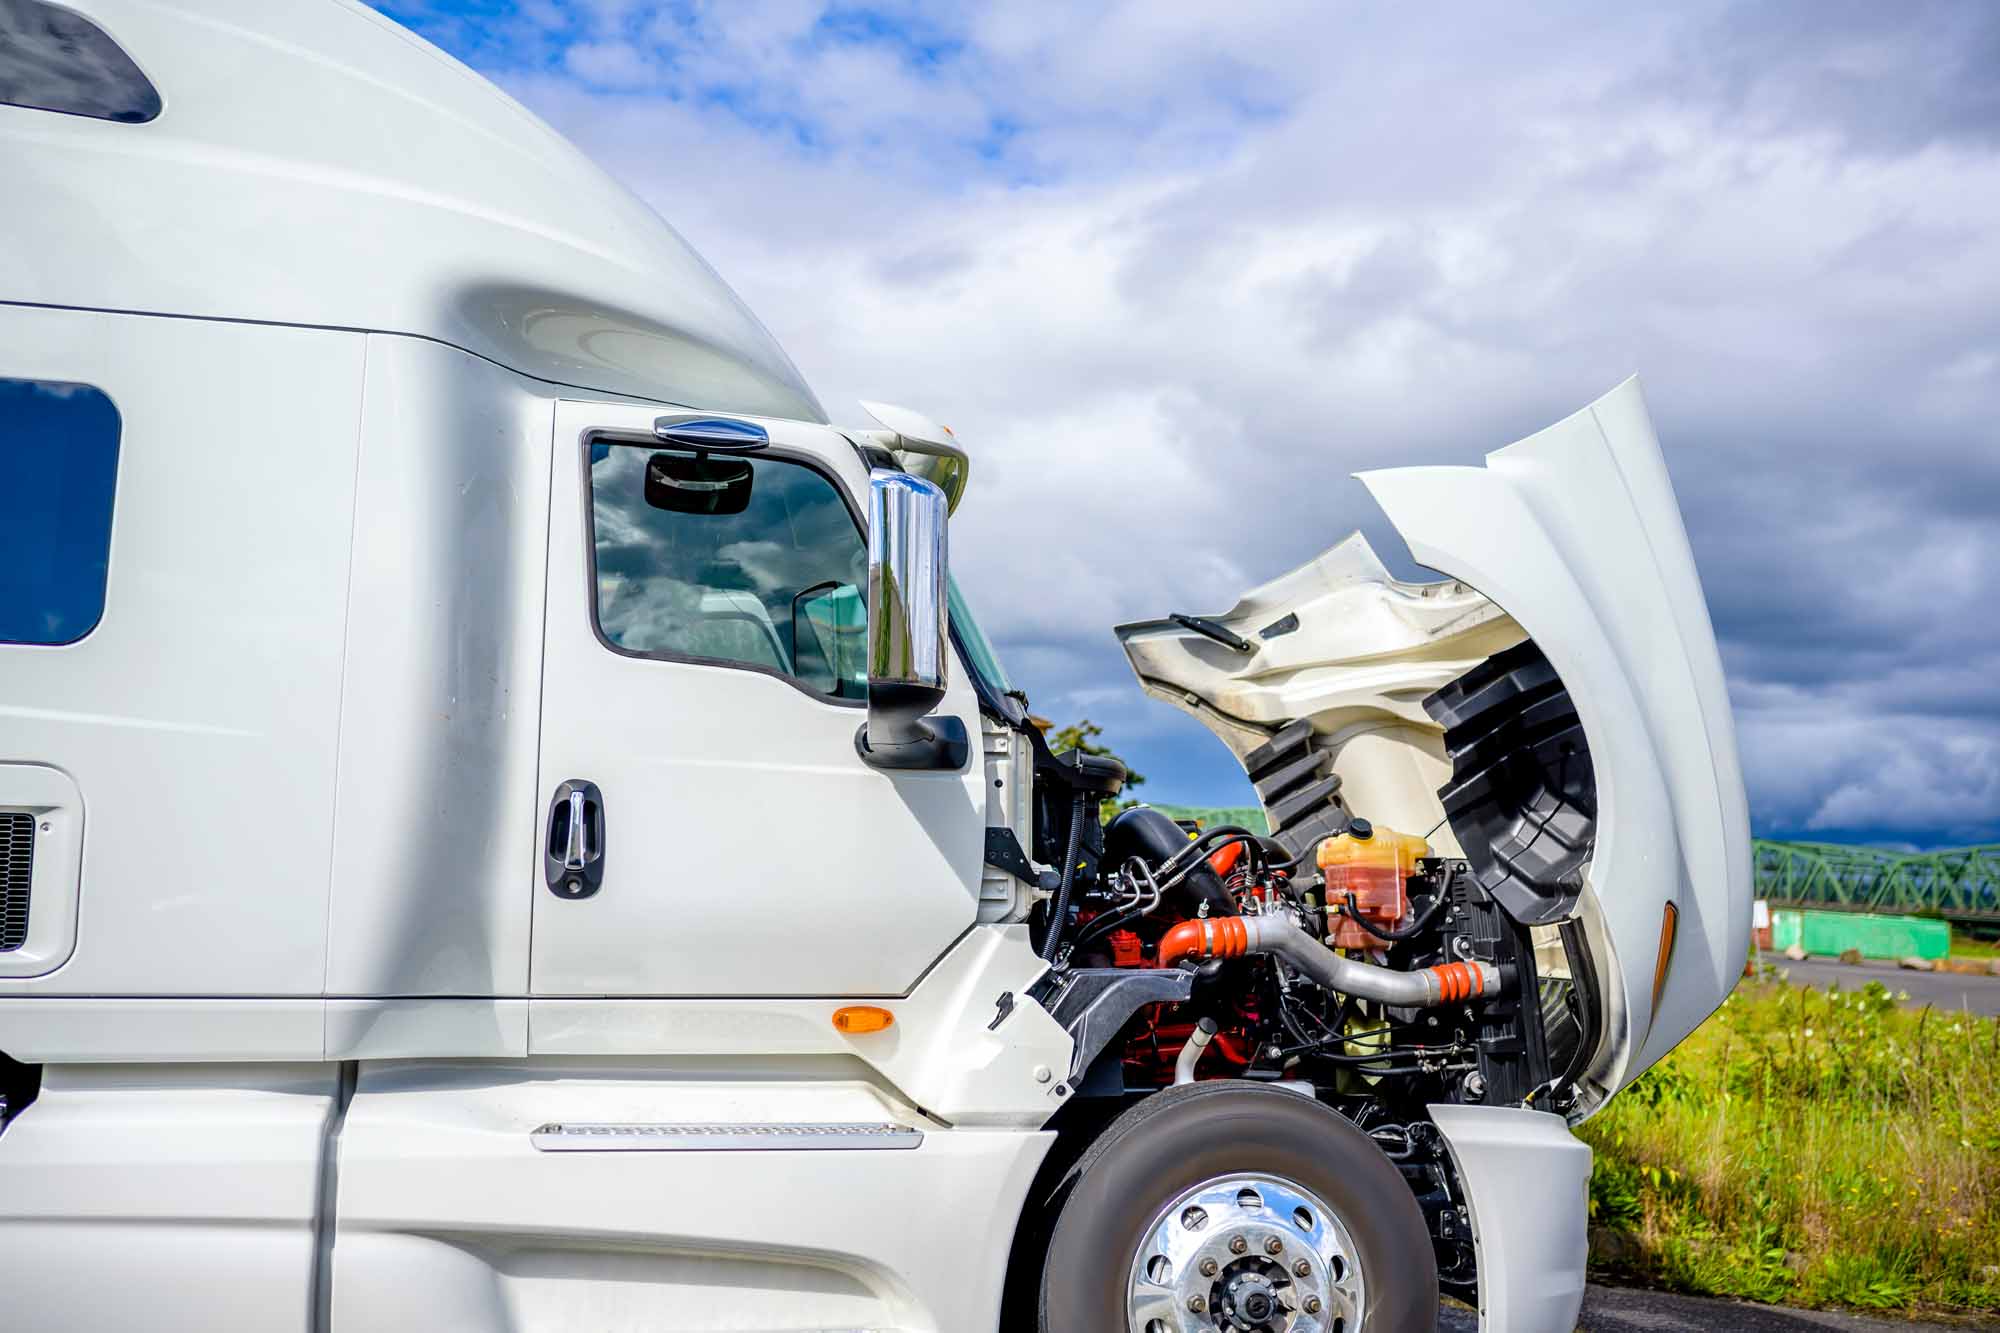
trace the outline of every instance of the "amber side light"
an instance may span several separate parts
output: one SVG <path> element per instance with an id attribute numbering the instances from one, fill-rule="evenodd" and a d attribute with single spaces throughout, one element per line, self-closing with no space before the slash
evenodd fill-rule
<path id="1" fill-rule="evenodd" d="M 1652 989 L 1652 1006 L 1657 1010 L 1664 986 L 1676 939 L 1678 919 L 1678 909 L 1674 903 L 1668 901 L 1664 910 L 1655 974 Z"/>
<path id="2" fill-rule="evenodd" d="M 836 1010 L 832 1018 L 833 1026 L 841 1032 L 852 1035 L 883 1031 L 893 1025 L 894 1017 L 892 1012 L 876 1006 L 850 1006 Z"/>

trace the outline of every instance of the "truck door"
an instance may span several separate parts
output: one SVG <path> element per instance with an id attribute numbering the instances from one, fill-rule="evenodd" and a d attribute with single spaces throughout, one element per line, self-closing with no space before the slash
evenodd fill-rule
<path id="1" fill-rule="evenodd" d="M 541 995 L 900 995 L 974 922 L 983 853 L 984 797 L 982 772 L 882 772 L 861 761 L 854 740 L 865 716 L 862 506 L 868 471 L 846 438 L 824 426 L 758 420 L 726 452 L 702 454 L 654 434 L 659 407 L 564 402 L 556 409 L 539 775 L 542 855 L 534 867 L 532 990 Z M 963 670 L 955 670 L 944 705 L 978 735 L 975 698 Z"/>

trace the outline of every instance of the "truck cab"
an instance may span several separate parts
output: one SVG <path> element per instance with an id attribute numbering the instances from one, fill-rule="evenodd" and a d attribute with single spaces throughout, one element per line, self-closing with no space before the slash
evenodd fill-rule
<path id="1" fill-rule="evenodd" d="M 950 575 L 950 511 L 977 486 L 978 456 L 926 415 L 884 405 L 838 427 L 764 327 L 666 223 L 500 91 L 385 18 L 349 0 L 12 0 L 1 20 L 0 144 L 16 202 L 0 224 L 0 644 L 0 1311 L 19 1328 L 493 1329 L 1384 1330 L 1426 1326 L 1442 1290 L 1478 1303 L 1487 1328 L 1569 1329 L 1581 1294 L 1587 1151 L 1568 1131 L 1700 1023 L 1739 972 L 1749 929 L 1748 825 L 1722 673 L 1686 539 L 1636 381 L 1477 468 L 1407 469 L 1362 478 L 1437 583 L 1398 582 L 1356 537 L 1220 611 L 1118 627 L 1141 687 L 1221 735 L 1260 792 L 1265 827 L 1186 830 L 1121 798 L 1117 764 L 1051 749 Z M 1417 847 L 1378 910 L 1343 892 L 1378 828 Z"/>

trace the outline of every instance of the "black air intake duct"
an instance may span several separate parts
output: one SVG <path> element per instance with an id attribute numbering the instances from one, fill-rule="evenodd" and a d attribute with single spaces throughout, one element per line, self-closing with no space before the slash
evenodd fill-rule
<path id="1" fill-rule="evenodd" d="M 1428 715 L 1445 727 L 1445 747 L 1453 767 L 1452 779 L 1438 792 L 1451 827 L 1479 881 L 1518 923 L 1532 925 L 1561 920 L 1574 909 L 1596 835 L 1596 798 L 1593 765 L 1581 723 L 1556 671 L 1531 641 L 1491 657 L 1423 701 Z"/>
<path id="2" fill-rule="evenodd" d="M 1160 811 L 1142 804 L 1119 812 L 1104 829 L 1105 867 L 1113 871 L 1134 855 L 1155 868 L 1188 847 L 1188 836 L 1172 819 Z M 1236 914 L 1235 904 L 1220 878 L 1204 860 L 1193 868 L 1174 891 L 1185 896 L 1187 908 L 1192 911 L 1197 904 L 1206 904 L 1209 916 Z"/>

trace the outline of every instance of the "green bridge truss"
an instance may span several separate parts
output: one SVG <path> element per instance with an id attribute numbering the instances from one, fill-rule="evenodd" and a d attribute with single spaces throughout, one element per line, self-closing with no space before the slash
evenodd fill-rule
<path id="1" fill-rule="evenodd" d="M 1896 913 L 1932 912 L 1959 921 L 2000 922 L 2000 843 L 1916 853 L 1896 852 L 1854 845 L 1758 840 L 1754 842 L 1754 872 L 1757 895 L 1778 904 Z"/>

